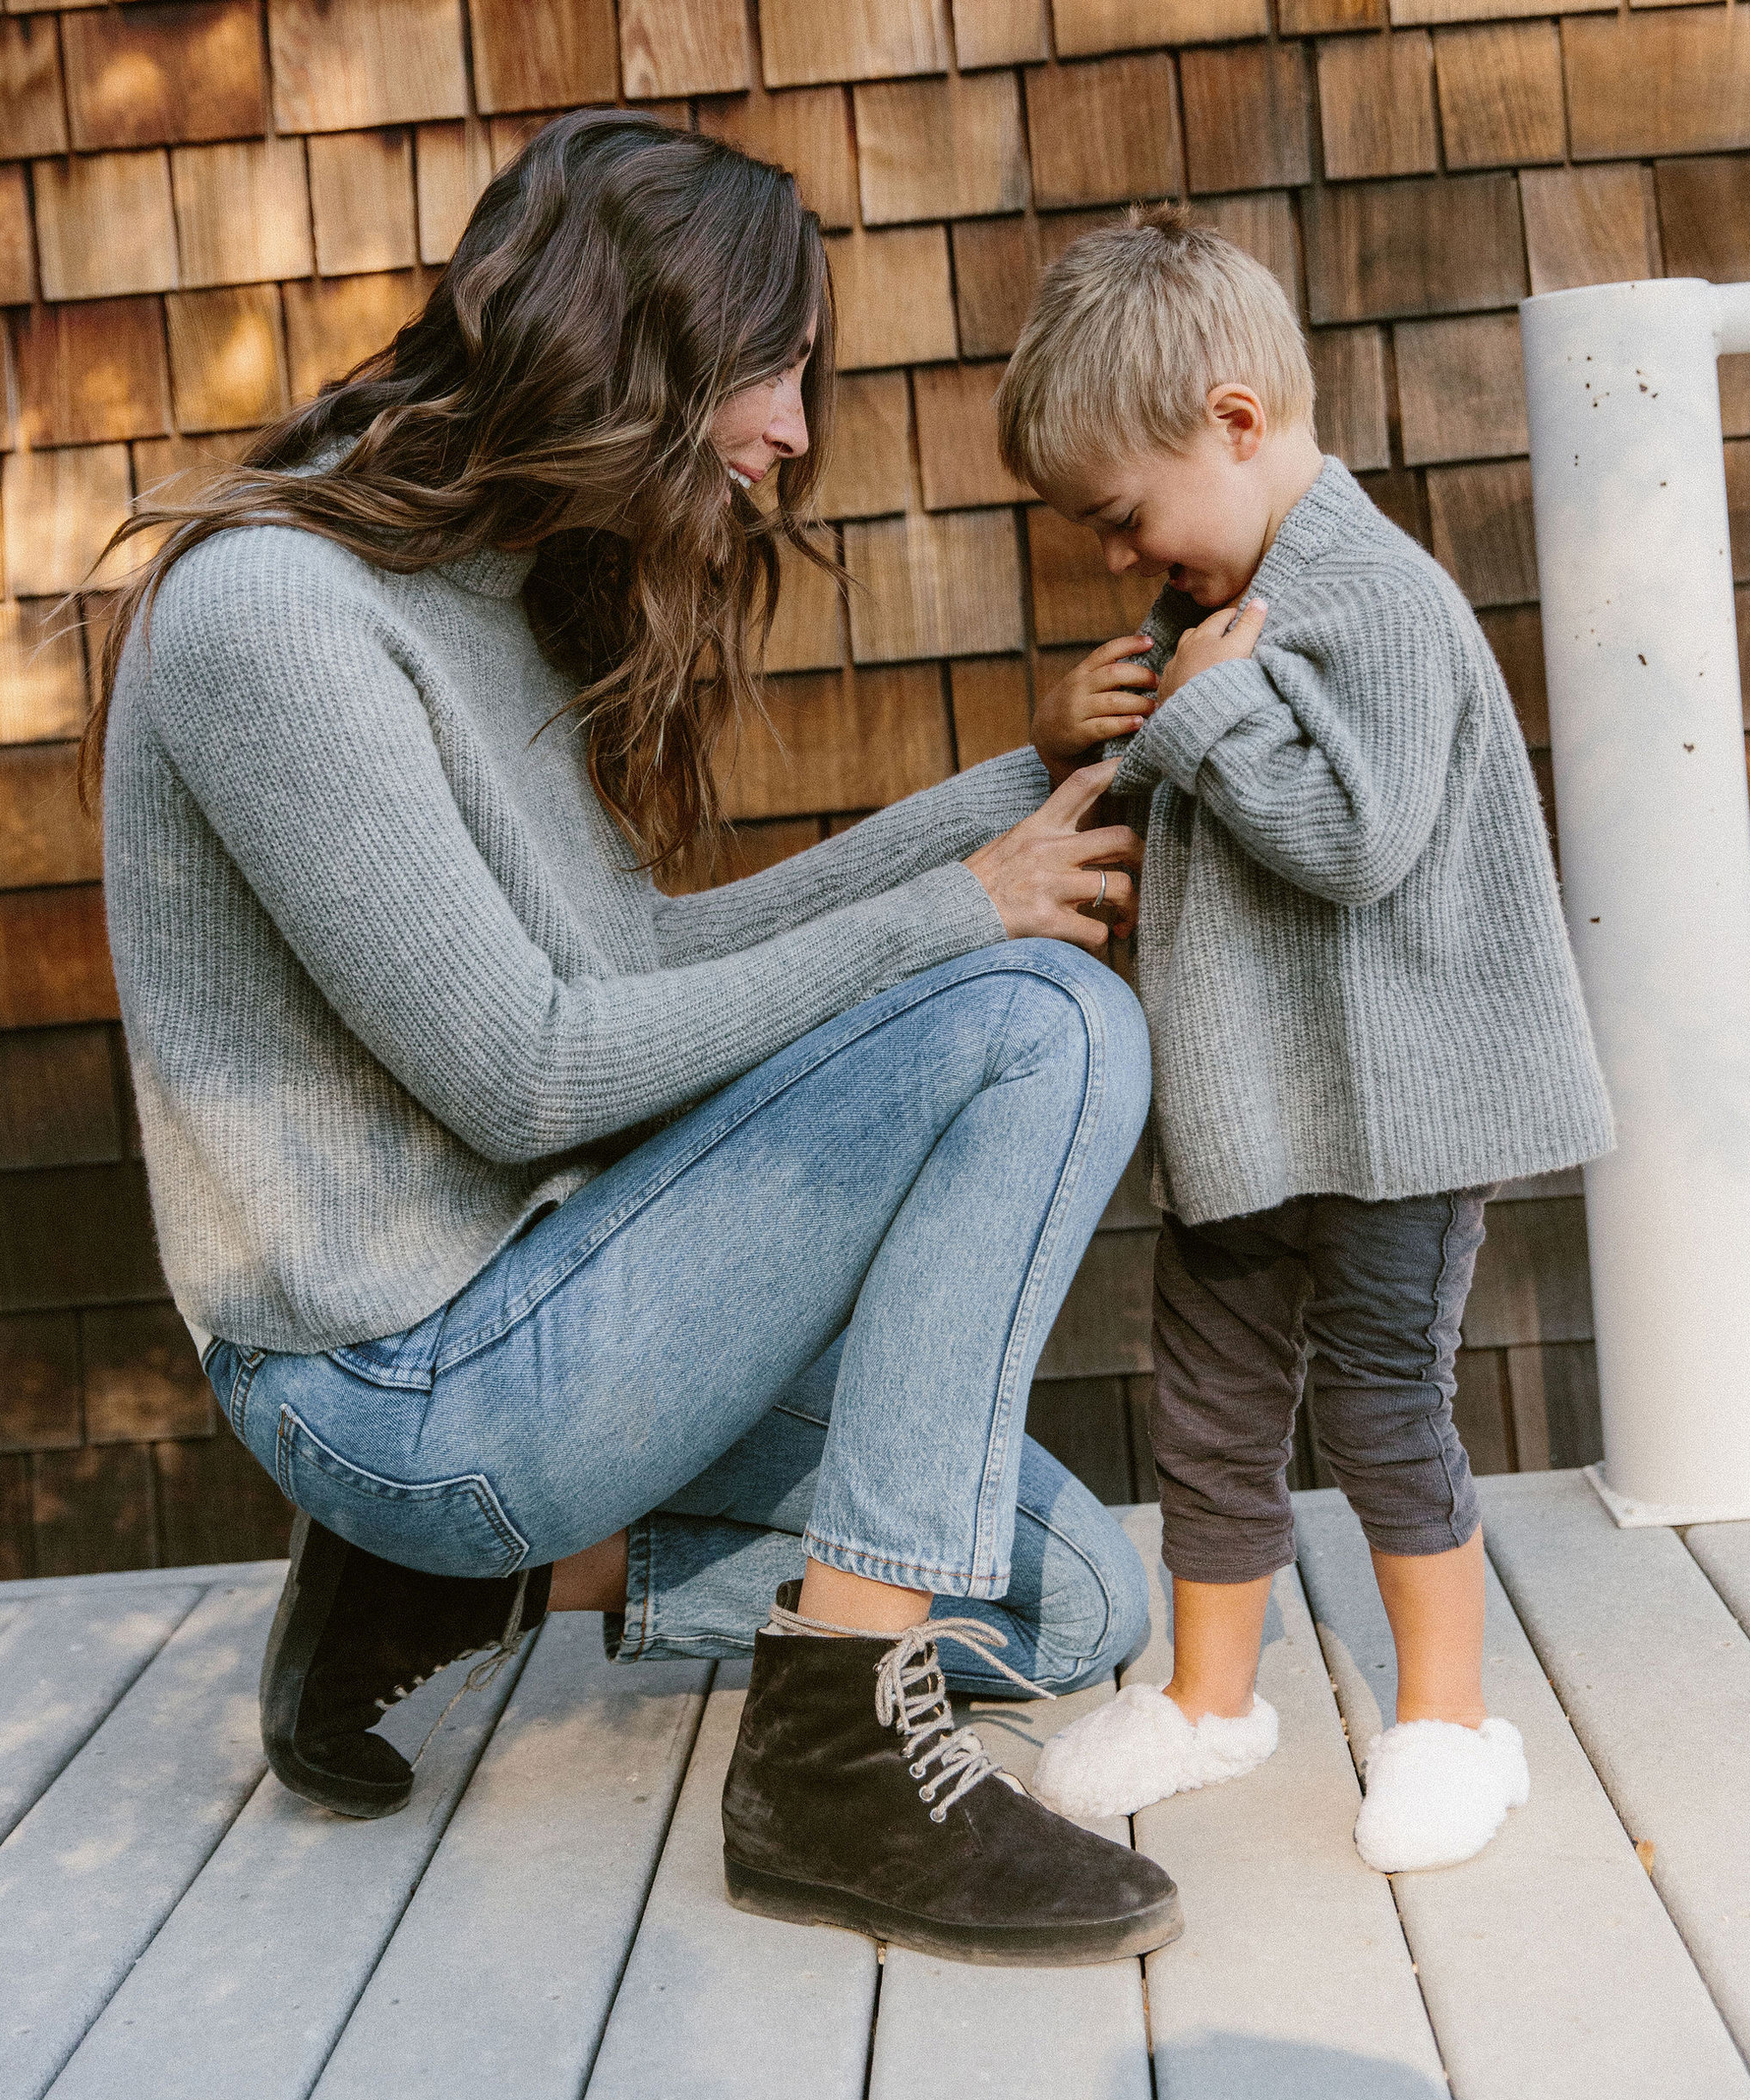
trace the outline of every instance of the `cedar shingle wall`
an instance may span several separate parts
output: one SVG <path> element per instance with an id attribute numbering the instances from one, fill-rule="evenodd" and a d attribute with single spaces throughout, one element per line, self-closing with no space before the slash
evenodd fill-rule
<path id="1" fill-rule="evenodd" d="M 0 1575 L 269 1551 L 283 1522 L 275 1494 L 214 1420 L 157 1269 L 103 938 L 98 850 L 70 792 L 91 646 L 51 616 L 59 593 L 84 589 L 104 537 L 143 488 L 246 444 L 254 428 L 382 341 L 425 292 L 485 179 L 550 112 L 583 102 L 636 101 L 792 165 L 829 229 L 843 317 L 843 434 L 825 507 L 858 592 L 847 618 L 812 571 L 799 571 L 773 642 L 773 714 L 787 752 L 750 735 L 729 785 L 741 865 L 758 866 L 1025 736 L 1032 692 L 1088 645 L 1132 624 L 1148 596 L 1097 567 L 1091 539 L 1026 501 L 996 460 L 989 399 L 1040 266 L 1130 198 L 1179 193 L 1279 275 L 1310 326 L 1323 438 L 1468 591 L 1502 660 L 1535 751 L 1547 743 L 1514 303 L 1527 292 L 1659 271 L 1750 276 L 1750 21 L 1721 4 L 1606 11 L 1517 0 L 186 0 L 127 5 L 0 5 Z M 1593 1456 L 1597 1437 L 1579 1202 L 1569 1183 L 1499 1208 L 1468 1333 L 1459 1410 L 1480 1466 L 1532 1466 Z M 1145 1364 L 1149 1213 L 1127 1189 L 1095 1248 L 1046 1358 L 1033 1424 L 1106 1494 L 1149 1492 L 1136 1416 Z M 1727 361 L 1727 433 L 1750 438 L 1750 379 Z M 1750 444 L 1729 447 L 1738 509 L 1750 506 Z"/>

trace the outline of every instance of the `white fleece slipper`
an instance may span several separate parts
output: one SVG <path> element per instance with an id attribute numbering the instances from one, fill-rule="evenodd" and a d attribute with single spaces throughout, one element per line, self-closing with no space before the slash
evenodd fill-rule
<path id="1" fill-rule="evenodd" d="M 1278 1742 L 1278 1716 L 1273 1707 L 1256 1695 L 1250 1714 L 1235 1718 L 1206 1715 L 1194 1726 L 1159 1686 L 1131 1684 L 1102 1706 L 1063 1728 L 1045 1744 L 1029 1785 L 1033 1795 L 1054 1812 L 1084 1821 L 1133 1813 L 1168 1796 L 1244 1775 L 1273 1753 Z"/>
<path id="2" fill-rule="evenodd" d="M 1453 1866 L 1479 1853 L 1499 1830 L 1509 1810 L 1524 1805 L 1530 1796 L 1530 1779 L 1520 1732 L 1507 1720 L 1490 1717 L 1477 1729 L 1429 1718 L 1395 1726 L 1368 1743 L 1365 1770 L 1365 1798 L 1353 1832 L 1357 1848 L 1367 1865 L 1384 1873 Z"/>

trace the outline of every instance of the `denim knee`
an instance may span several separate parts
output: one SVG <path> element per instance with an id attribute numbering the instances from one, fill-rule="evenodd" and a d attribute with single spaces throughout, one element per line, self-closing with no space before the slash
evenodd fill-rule
<path id="1" fill-rule="evenodd" d="M 1116 1519 L 1085 1487 L 1029 1438 L 1025 1449 L 1015 1544 L 1015 1579 L 1009 1598 L 1015 1604 L 1018 1588 L 1032 1592 L 1037 1602 L 1030 1614 L 1034 1649 L 1024 1669 L 1042 1689 L 1064 1693 L 1108 1676 L 1147 1637 L 1150 1607 L 1150 1574 Z"/>
<path id="2" fill-rule="evenodd" d="M 1104 962 L 1066 942 L 1028 937 L 985 952 L 991 972 L 1011 981 L 1011 1019 L 1024 1026 L 1032 1019 L 1043 1040 L 1060 1041 L 1066 1007 L 1072 1011 L 1089 1060 L 1100 1071 L 1102 1089 L 1112 1110 L 1133 1113 L 1138 1124 L 1145 1116 L 1152 1090 L 1152 1068 L 1147 1026 L 1141 1006 L 1126 982 Z"/>

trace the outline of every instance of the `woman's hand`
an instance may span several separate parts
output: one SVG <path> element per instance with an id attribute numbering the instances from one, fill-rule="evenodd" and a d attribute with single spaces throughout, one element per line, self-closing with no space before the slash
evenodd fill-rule
<path id="1" fill-rule="evenodd" d="M 1046 937 L 1062 939 L 1097 954 L 1106 947 L 1110 930 L 1127 934 L 1134 927 L 1136 890 L 1130 871 L 1140 867 L 1143 846 L 1138 833 L 1124 824 L 1081 830 L 1117 771 L 1118 760 L 1082 767 L 1069 776 L 1036 812 L 965 860 L 991 898 L 1010 938 Z M 1093 917 L 1088 908 L 1097 905 L 1111 918 Z"/>
<path id="2" fill-rule="evenodd" d="M 1061 786 L 1090 750 L 1110 738 L 1135 732 L 1156 705 L 1157 674 L 1132 659 L 1146 654 L 1154 644 L 1148 634 L 1132 632 L 1098 647 L 1065 675 L 1040 701 L 1032 722 L 1032 742 L 1055 788 Z"/>
<path id="3" fill-rule="evenodd" d="M 1175 693 L 1198 674 L 1222 662 L 1250 657 L 1260 635 L 1267 610 L 1266 601 L 1255 598 L 1218 608 L 1203 621 L 1184 631 L 1159 682 L 1162 700 Z"/>

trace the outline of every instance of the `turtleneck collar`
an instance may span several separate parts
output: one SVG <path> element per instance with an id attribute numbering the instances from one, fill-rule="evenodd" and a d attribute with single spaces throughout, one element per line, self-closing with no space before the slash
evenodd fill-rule
<path id="1" fill-rule="evenodd" d="M 488 547 L 438 567 L 434 572 L 460 589 L 494 599 L 516 598 L 534 565 L 534 555 Z"/>

